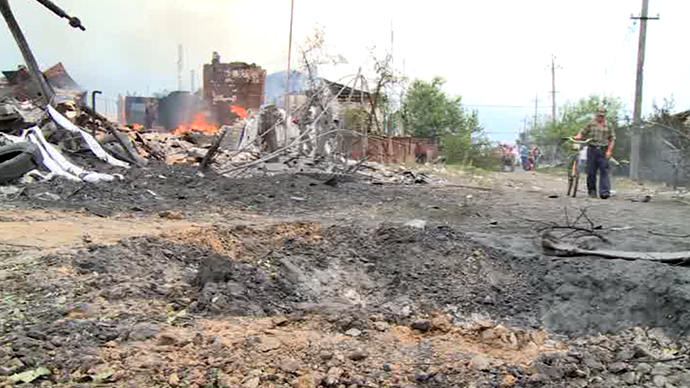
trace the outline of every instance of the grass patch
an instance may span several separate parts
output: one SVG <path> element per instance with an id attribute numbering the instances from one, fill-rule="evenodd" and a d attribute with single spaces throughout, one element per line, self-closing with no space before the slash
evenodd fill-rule
<path id="1" fill-rule="evenodd" d="M 536 172 L 554 175 L 564 175 L 566 174 L 566 170 L 563 166 L 559 167 L 555 166 L 550 166 L 548 167 L 540 167 L 535 170 Z"/>

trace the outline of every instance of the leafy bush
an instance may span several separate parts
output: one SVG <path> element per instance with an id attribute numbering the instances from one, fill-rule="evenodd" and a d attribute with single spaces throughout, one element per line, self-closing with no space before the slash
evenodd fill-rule
<path id="1" fill-rule="evenodd" d="M 495 148 L 493 144 L 487 140 L 483 139 L 473 139 L 469 136 L 465 135 L 460 135 L 446 134 L 441 139 L 441 144 L 448 164 L 457 164 L 469 166 L 487 170 L 499 170 L 501 163 L 500 155 L 494 152 Z"/>

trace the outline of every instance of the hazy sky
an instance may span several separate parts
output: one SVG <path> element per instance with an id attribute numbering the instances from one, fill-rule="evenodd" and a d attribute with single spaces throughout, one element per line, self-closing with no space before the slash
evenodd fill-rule
<path id="1" fill-rule="evenodd" d="M 620 96 L 632 111 L 639 24 L 629 19 L 640 12 L 641 0 L 515 0 L 449 1 L 295 0 L 294 41 L 297 46 L 318 22 L 326 28 L 326 40 L 348 59 L 349 63 L 326 71 L 325 76 L 333 78 L 353 73 L 366 62 L 370 46 L 385 50 L 391 47 L 391 23 L 394 31 L 396 65 L 404 68 L 409 77 L 428 79 L 439 74 L 447 79 L 446 92 L 461 96 L 466 104 L 479 110 L 480 121 L 494 140 L 513 140 L 525 119 L 533 116 L 535 95 L 539 95 L 539 111 L 543 116 L 550 112 L 551 73 L 548 69 L 552 53 L 561 69 L 556 72 L 557 105 L 595 92 Z M 184 88 L 189 88 L 191 68 L 197 70 L 199 87 L 202 64 L 209 62 L 213 51 L 218 51 L 224 61 L 254 62 L 271 72 L 286 68 L 290 5 L 290 0 L 54 0 L 65 10 L 82 19 L 87 31 L 74 30 L 33 0 L 9 0 L 41 65 L 46 66 L 62 61 L 76 80 L 86 88 L 104 90 L 106 98 L 113 99 L 120 93 L 145 95 L 177 88 L 177 44 L 184 44 L 185 54 Z M 674 95 L 679 109 L 690 108 L 690 58 L 683 44 L 688 31 L 686 20 L 690 10 L 690 2 L 674 0 L 650 0 L 650 17 L 660 13 L 661 20 L 649 22 L 645 73 L 644 106 L 647 111 L 654 100 Z M 1 69 L 13 69 L 23 61 L 6 27 L 0 28 Z"/>

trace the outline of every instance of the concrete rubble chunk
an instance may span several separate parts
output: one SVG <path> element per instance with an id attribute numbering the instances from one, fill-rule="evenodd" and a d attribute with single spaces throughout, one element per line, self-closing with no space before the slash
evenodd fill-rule
<path id="1" fill-rule="evenodd" d="M 627 384 L 631 385 L 637 382 L 637 377 L 636 373 L 631 371 L 631 372 L 624 373 L 621 377 L 621 380 L 625 382 Z"/>
<path id="2" fill-rule="evenodd" d="M 253 377 L 244 382 L 242 386 L 244 388 L 258 388 L 260 384 L 261 380 L 260 377 Z"/>
<path id="3" fill-rule="evenodd" d="M 417 219 L 405 223 L 405 226 L 414 228 L 419 229 L 425 229 L 427 224 L 427 222 L 423 220 Z"/>
<path id="4" fill-rule="evenodd" d="M 300 369 L 301 363 L 298 361 L 294 359 L 286 359 L 281 363 L 280 368 L 281 370 L 288 373 L 295 373 Z"/>
<path id="5" fill-rule="evenodd" d="M 263 337 L 259 345 L 259 350 L 262 352 L 267 352 L 278 349 L 282 346 L 282 342 L 278 339 L 274 337 Z"/>
<path id="6" fill-rule="evenodd" d="M 653 376 L 652 381 L 655 387 L 661 388 L 665 388 L 667 384 L 667 380 L 666 377 L 659 375 L 655 375 L 657 376 Z"/>
<path id="7" fill-rule="evenodd" d="M 480 355 L 476 355 L 471 359 L 470 364 L 471 367 L 477 370 L 483 371 L 487 371 L 491 369 L 492 365 L 492 361 L 490 358 Z"/>
<path id="8" fill-rule="evenodd" d="M 151 324 L 147 323 L 141 323 L 134 326 L 131 331 L 129 335 L 129 339 L 133 341 L 143 341 L 155 337 L 160 333 L 161 329 L 158 325 Z"/>
<path id="9" fill-rule="evenodd" d="M 348 358 L 354 361 L 361 361 L 369 357 L 369 353 L 365 350 L 361 349 L 355 349 L 348 354 Z"/>

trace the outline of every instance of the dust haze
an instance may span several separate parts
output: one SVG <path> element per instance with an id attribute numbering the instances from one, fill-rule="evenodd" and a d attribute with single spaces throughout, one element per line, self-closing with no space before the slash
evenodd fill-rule
<path id="1" fill-rule="evenodd" d="M 197 88 L 201 83 L 201 70 L 204 63 L 209 63 L 212 51 L 218 51 L 224 60 L 255 62 L 270 70 L 279 68 L 283 62 L 285 42 L 274 37 L 284 35 L 253 21 L 257 6 L 249 1 L 208 0 L 195 2 L 177 0 L 144 2 L 134 0 L 104 1 L 64 0 L 57 3 L 66 11 L 80 18 L 87 28 L 86 32 L 77 31 L 34 1 L 12 2 L 13 9 L 41 66 L 46 67 L 61 60 L 76 80 L 88 89 L 102 89 L 110 99 L 120 93 L 150 94 L 161 91 L 177 89 L 177 46 L 182 43 L 184 50 L 183 90 L 190 87 L 190 70 L 197 70 Z M 3 27 L 0 31 L 0 43 L 4 53 L 0 63 L 3 69 L 12 69 L 24 62 L 9 32 Z M 272 4 L 272 10 L 289 10 L 289 4 L 283 6 Z M 288 30 L 286 18 L 283 24 L 275 27 Z M 271 20 L 271 15 L 260 18 Z"/>

